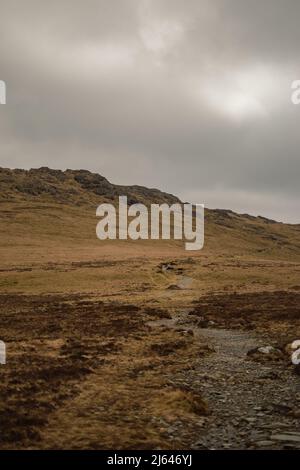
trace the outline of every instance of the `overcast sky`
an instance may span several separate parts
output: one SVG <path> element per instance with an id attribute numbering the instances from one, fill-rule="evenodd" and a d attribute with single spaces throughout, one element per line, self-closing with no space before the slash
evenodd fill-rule
<path id="1" fill-rule="evenodd" d="M 7 106 L 0 105 L 0 166 L 25 168 L 47 166 L 54 168 L 83 168 L 100 173 L 114 183 L 146 185 L 174 193 L 184 201 L 203 203 L 208 207 L 224 208 L 299 223 L 300 125 L 300 106 L 291 104 L 291 81 L 300 78 L 300 0 L 107 0 L 0 0 L 0 79 L 7 83 Z"/>

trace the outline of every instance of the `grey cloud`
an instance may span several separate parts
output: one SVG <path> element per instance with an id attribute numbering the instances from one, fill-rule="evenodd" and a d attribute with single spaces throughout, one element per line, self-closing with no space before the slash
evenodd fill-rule
<path id="1" fill-rule="evenodd" d="M 300 77 L 300 65 L 297 50 L 300 38 L 298 23 L 300 4 L 295 0 L 236 0 L 196 1 L 170 0 L 140 1 L 136 0 L 100 1 L 55 0 L 51 2 L 1 0 L 0 28 L 2 36 L 0 44 L 1 78 L 8 83 L 8 104 L 0 109 L 0 165 L 26 168 L 44 165 L 57 168 L 86 168 L 103 174 L 114 182 L 128 184 L 134 183 L 160 187 L 181 197 L 216 207 L 223 207 L 298 222 L 299 131 L 300 109 L 290 103 L 290 82 Z"/>

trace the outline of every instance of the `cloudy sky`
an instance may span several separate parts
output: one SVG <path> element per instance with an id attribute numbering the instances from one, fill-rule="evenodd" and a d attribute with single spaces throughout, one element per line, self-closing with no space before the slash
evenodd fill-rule
<path id="1" fill-rule="evenodd" d="M 0 166 L 25 168 L 47 166 L 54 168 L 84 168 L 100 173 L 115 183 L 145 185 L 177 194 L 182 200 L 266 216 L 279 220 L 299 223 L 300 123 L 300 106 L 291 104 L 291 81 L 300 78 L 300 0 L 133 0 L 0 0 L 0 79 L 7 83 L 7 106 L 0 105 Z"/>

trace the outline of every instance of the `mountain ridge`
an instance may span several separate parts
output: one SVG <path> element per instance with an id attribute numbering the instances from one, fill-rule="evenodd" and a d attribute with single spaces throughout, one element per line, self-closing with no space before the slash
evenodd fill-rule
<path id="1" fill-rule="evenodd" d="M 88 203 L 98 204 L 103 200 L 107 202 L 115 200 L 118 196 L 125 195 L 128 197 L 128 204 L 141 203 L 149 204 L 152 203 L 164 203 L 171 204 L 183 202 L 176 196 L 156 188 L 150 188 L 140 185 L 119 185 L 112 183 L 105 177 L 97 173 L 82 169 L 77 170 L 69 169 L 63 170 L 57 169 L 53 169 L 45 167 L 27 169 L 13 169 L 0 167 L 0 184 L 1 188 L 0 201 L 8 201 L 29 199 L 34 201 L 38 197 L 48 201 L 69 204 L 82 205 Z M 245 218 L 251 220 L 259 220 L 268 224 L 281 224 L 289 226 L 300 227 L 300 224 L 294 224 L 277 221 L 260 215 L 256 216 L 246 213 L 238 213 L 230 209 L 213 209 L 205 208 L 206 213 L 213 215 L 217 218 L 223 219 L 231 216 Z"/>
<path id="2" fill-rule="evenodd" d="M 107 250 L 110 256 L 118 252 L 120 256 L 136 256 L 138 252 L 144 255 L 144 241 L 128 241 L 126 247 L 120 240 L 100 242 L 94 233 L 98 220 L 96 216 L 96 207 L 103 202 L 116 203 L 119 195 L 128 196 L 128 204 L 143 203 L 149 206 L 150 203 L 183 203 L 176 196 L 158 190 L 136 185 L 131 186 L 113 185 L 105 177 L 86 170 L 55 170 L 43 167 L 37 169 L 26 170 L 22 169 L 0 169 L 0 234 L 2 243 L 1 254 L 6 266 L 13 262 L 20 263 L 25 259 L 35 260 L 47 257 L 54 260 L 59 252 L 64 257 L 74 257 L 77 250 L 84 251 L 87 258 L 97 258 L 98 252 Z M 199 256 L 223 256 L 227 259 L 234 256 L 293 261 L 300 260 L 300 225 L 285 224 L 262 217 L 236 213 L 230 210 L 205 208 L 205 240 L 203 250 L 199 250 Z M 147 248 L 155 251 L 158 257 L 163 256 L 170 250 L 177 256 L 187 255 L 181 241 L 171 240 L 151 240 L 145 241 Z"/>
<path id="3" fill-rule="evenodd" d="M 143 186 L 137 185 L 126 186 L 113 184 L 102 175 L 85 170 L 54 170 L 47 167 L 41 167 L 28 170 L 16 169 L 0 168 L 0 184 L 6 186 L 6 196 L 17 196 L 27 198 L 43 197 L 44 196 L 57 202 L 60 202 L 81 204 L 93 202 L 99 202 L 99 197 L 110 201 L 121 195 L 127 195 L 129 204 L 140 202 L 146 202 L 151 197 L 155 203 L 180 203 L 181 201 L 175 196 L 155 188 L 148 188 Z M 0 195 L 4 199 L 5 193 Z"/>

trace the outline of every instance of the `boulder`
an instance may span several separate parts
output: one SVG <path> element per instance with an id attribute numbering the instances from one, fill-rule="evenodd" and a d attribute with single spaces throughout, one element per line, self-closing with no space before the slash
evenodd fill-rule
<path id="1" fill-rule="evenodd" d="M 282 351 L 279 349 L 271 345 L 265 345 L 267 346 L 257 347 L 248 351 L 247 355 L 257 360 L 277 360 L 282 359 L 283 355 Z"/>

